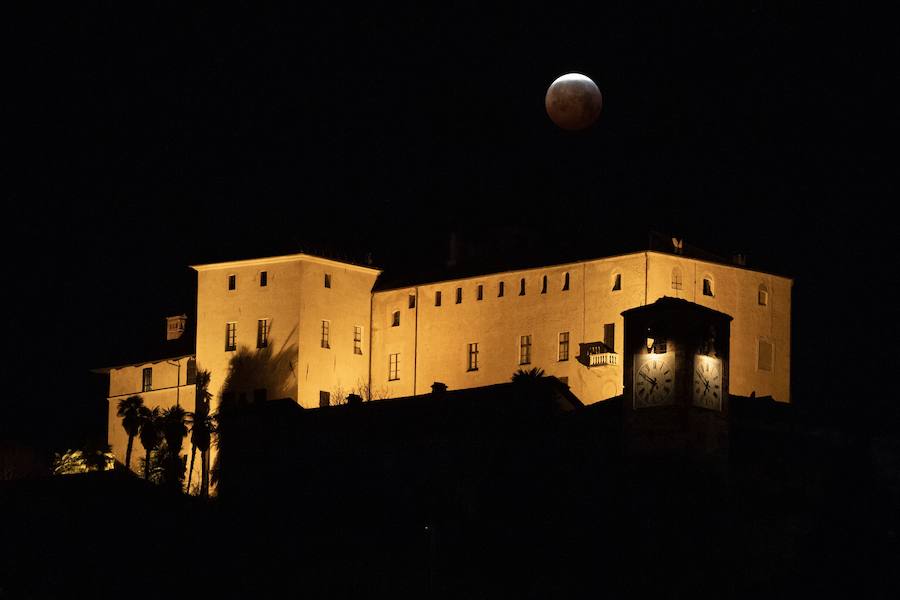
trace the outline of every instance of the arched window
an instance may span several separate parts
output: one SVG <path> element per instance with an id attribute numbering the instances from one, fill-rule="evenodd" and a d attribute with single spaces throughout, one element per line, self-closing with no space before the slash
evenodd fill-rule
<path id="1" fill-rule="evenodd" d="M 392 317 L 392 327 L 396 327 L 400 325 L 400 311 L 394 311 Z"/>
<path id="2" fill-rule="evenodd" d="M 547 286 L 548 280 L 547 275 L 544 275 L 542 279 L 542 285 L 541 294 L 546 294 L 547 292 Z"/>
<path id="3" fill-rule="evenodd" d="M 524 297 L 525 293 L 525 278 L 521 278 L 520 281 L 520 290 L 519 295 Z"/>
<path id="4" fill-rule="evenodd" d="M 704 275 L 702 284 L 703 286 L 702 292 L 704 296 L 715 297 L 714 283 L 711 275 Z"/>
<path id="5" fill-rule="evenodd" d="M 570 282 L 570 275 L 567 271 L 564 275 L 564 281 L 562 289 L 562 291 L 567 291 L 569 290 Z"/>
<path id="6" fill-rule="evenodd" d="M 683 275 L 681 267 L 676 266 L 672 270 L 671 288 L 675 290 L 683 290 Z"/>
<path id="7" fill-rule="evenodd" d="M 612 275 L 612 291 L 620 291 L 622 284 L 622 274 L 617 272 Z"/>
<path id="8" fill-rule="evenodd" d="M 769 300 L 769 294 L 767 286 L 764 284 L 760 284 L 758 290 L 758 305 L 763 306 L 768 306 Z"/>

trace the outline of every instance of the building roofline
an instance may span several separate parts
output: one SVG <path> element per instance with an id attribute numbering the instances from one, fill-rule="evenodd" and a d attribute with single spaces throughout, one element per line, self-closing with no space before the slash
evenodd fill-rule
<path id="1" fill-rule="evenodd" d="M 258 258 L 189 265 L 189 267 L 199 272 L 224 268 L 293 262 L 301 260 L 314 263 L 347 268 L 354 270 L 376 274 L 380 274 L 382 270 L 345 261 L 321 257 L 305 253 L 296 253 L 294 254 Z"/>
<path id="2" fill-rule="evenodd" d="M 90 369 L 91 372 L 99 374 L 105 374 L 110 372 L 113 370 L 150 364 L 154 364 L 174 360 L 180 360 L 186 358 L 192 358 L 196 356 L 195 352 L 194 353 L 186 354 L 168 357 L 164 357 L 156 359 L 147 360 L 131 363 L 122 364 L 113 366 Z"/>
<path id="3" fill-rule="evenodd" d="M 756 269 L 744 266 L 680 255 L 654 250 L 642 250 L 629 253 L 584 259 L 576 261 L 547 265 L 541 265 L 465 276 L 461 277 L 419 282 L 406 285 L 386 287 L 372 292 L 376 294 L 429 285 L 438 285 L 448 283 L 479 279 L 529 271 L 537 271 L 570 267 L 576 267 L 584 264 L 639 256 L 649 254 L 654 254 L 718 266 L 753 272 L 781 278 L 793 283 L 793 278 L 773 272 Z"/>

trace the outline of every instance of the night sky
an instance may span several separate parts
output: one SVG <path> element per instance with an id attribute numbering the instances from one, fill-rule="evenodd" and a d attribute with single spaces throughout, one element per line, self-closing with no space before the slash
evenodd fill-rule
<path id="1" fill-rule="evenodd" d="M 134 354 L 147 335 L 164 335 L 162 316 L 193 309 L 192 263 L 314 248 L 361 258 L 371 251 L 376 266 L 414 272 L 443 261 L 450 230 L 488 239 L 517 232 L 537 247 L 576 246 L 586 258 L 640 245 L 650 230 L 683 235 L 689 243 L 726 255 L 739 250 L 749 255 L 749 266 L 794 276 L 794 396 L 798 403 L 835 403 L 834 395 L 858 395 L 861 364 L 869 364 L 870 337 L 891 348 L 896 335 L 895 221 L 886 212 L 897 198 L 887 165 L 896 112 L 886 110 L 898 74 L 884 45 L 887 21 L 878 15 L 781 3 L 687 3 L 657 8 L 644 3 L 598 3 L 591 13 L 555 2 L 536 10 L 487 11 L 484 6 L 443 3 L 439 8 L 341 8 L 332 3 L 270 13 L 251 3 L 236 8 L 142 7 L 97 4 L 41 19 L 18 44 L 9 76 L 12 123 L 25 133 L 7 195 L 7 294 L 15 297 L 7 317 L 7 380 L 13 383 L 4 425 L 28 439 L 72 440 L 96 412 L 89 370 Z M 544 112 L 544 93 L 554 78 L 570 70 L 590 75 L 604 94 L 604 109 L 595 127 L 579 134 L 558 130 Z M 896 352 L 883 363 L 896 371 Z"/>

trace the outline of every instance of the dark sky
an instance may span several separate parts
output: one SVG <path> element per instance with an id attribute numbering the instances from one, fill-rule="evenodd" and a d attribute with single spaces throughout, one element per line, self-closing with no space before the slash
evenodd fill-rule
<path id="1" fill-rule="evenodd" d="M 795 393 L 812 397 L 834 387 L 815 366 L 845 348 L 860 345 L 872 331 L 896 337 L 896 326 L 878 311 L 891 309 L 897 290 L 893 244 L 898 232 L 883 209 L 896 199 L 888 163 L 895 112 L 885 110 L 898 77 L 885 44 L 888 22 L 881 16 L 812 4 L 691 2 L 659 7 L 642 2 L 600 3 L 589 11 L 560 3 L 491 12 L 480 3 L 359 9 L 328 4 L 268 12 L 251 2 L 234 8 L 89 5 L 38 21 L 34 31 L 20 37 L 10 73 L 13 122 L 23 130 L 21 184 L 7 189 L 11 229 L 5 241 L 14 260 L 9 289 L 21 289 L 7 328 L 21 344 L 5 361 L 19 384 L 10 399 L 40 421 L 49 410 L 60 424 L 91 394 L 83 373 L 132 348 L 132 340 L 159 329 L 165 312 L 191 309 L 191 262 L 316 247 L 362 256 L 371 251 L 378 266 L 430 264 L 441 257 L 451 229 L 489 237 L 516 229 L 551 246 L 577 240 L 579 248 L 612 248 L 639 243 L 651 229 L 684 235 L 691 243 L 723 253 L 746 251 L 751 265 L 795 275 Z M 594 129 L 574 134 L 557 130 L 544 113 L 544 95 L 551 80 L 570 70 L 591 75 L 604 94 L 604 109 Z M 852 289 L 862 294 L 863 303 L 846 301 Z"/>

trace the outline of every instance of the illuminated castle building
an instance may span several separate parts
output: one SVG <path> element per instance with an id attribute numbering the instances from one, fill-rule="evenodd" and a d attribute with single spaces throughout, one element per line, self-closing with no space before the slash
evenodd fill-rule
<path id="1" fill-rule="evenodd" d="M 767 395 L 783 402 L 790 402 L 791 279 L 733 264 L 684 255 L 676 240 L 671 252 L 654 250 L 589 260 L 396 287 L 379 284 L 379 269 L 303 254 L 198 265 L 196 344 L 195 357 L 178 354 L 156 364 L 137 364 L 110 370 L 109 440 L 118 459 L 123 459 L 126 438 L 115 412 L 117 399 L 131 393 L 143 393 L 148 404 L 170 405 L 178 400 L 195 364 L 211 373 L 210 391 L 217 400 L 230 393 L 237 402 L 290 397 L 307 409 L 343 402 L 350 392 L 378 400 L 429 393 L 436 380 L 455 390 L 507 382 L 517 369 L 539 368 L 567 383 L 573 393 L 587 405 L 623 394 L 623 311 L 650 304 L 665 296 L 680 298 L 732 316 L 730 344 L 730 393 L 738 395 Z M 162 376 L 169 391 L 163 396 L 152 391 Z M 237 362 L 245 365 L 239 377 L 231 366 Z M 194 400 L 179 399 L 191 411 Z"/>

